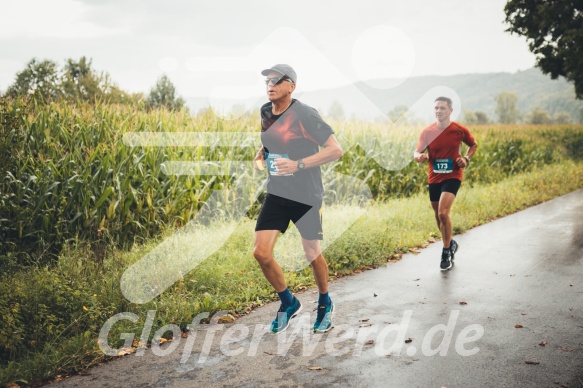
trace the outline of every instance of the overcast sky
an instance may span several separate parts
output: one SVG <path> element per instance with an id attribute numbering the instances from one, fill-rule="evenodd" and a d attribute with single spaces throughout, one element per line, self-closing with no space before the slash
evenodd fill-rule
<path id="1" fill-rule="evenodd" d="M 5 90 L 32 57 L 51 59 L 62 65 L 66 58 L 91 57 L 95 69 L 108 71 L 117 85 L 127 90 L 148 92 L 161 74 L 167 73 L 183 97 L 221 95 L 244 96 L 262 87 L 259 71 L 276 63 L 290 63 L 298 72 L 298 88 L 313 90 L 349 83 L 357 80 L 392 79 L 382 86 L 375 81 L 371 85 L 388 88 L 411 76 L 498 72 L 515 72 L 533 67 L 535 58 L 528 50 L 524 39 L 504 32 L 504 0 L 481 0 L 335 1 L 218 1 L 182 0 L 159 1 L 145 0 L 0 0 L 0 90 Z"/>

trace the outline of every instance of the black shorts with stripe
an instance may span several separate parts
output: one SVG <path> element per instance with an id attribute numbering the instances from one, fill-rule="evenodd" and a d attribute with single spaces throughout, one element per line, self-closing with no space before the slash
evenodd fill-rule
<path id="1" fill-rule="evenodd" d="M 323 240 L 321 204 L 313 206 L 277 196 L 268 193 L 263 202 L 262 207 L 257 220 L 255 231 L 266 230 L 278 230 L 285 234 L 291 220 L 296 225 L 302 237 L 307 240 Z"/>

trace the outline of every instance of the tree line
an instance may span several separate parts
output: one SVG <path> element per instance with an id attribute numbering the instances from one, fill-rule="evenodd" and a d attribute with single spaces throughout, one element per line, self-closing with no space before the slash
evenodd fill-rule
<path id="1" fill-rule="evenodd" d="M 528 113 L 524 114 L 518 109 L 518 96 L 512 92 L 500 92 L 495 98 L 496 104 L 496 108 L 495 112 L 498 117 L 498 122 L 505 124 L 513 124 L 520 122 L 531 124 L 549 124 L 553 123 L 560 124 L 567 124 L 572 122 L 570 115 L 564 111 L 558 111 L 552 116 L 544 109 L 539 106 L 536 107 Z"/>
<path id="2" fill-rule="evenodd" d="M 3 96 L 8 98 L 27 97 L 32 97 L 41 103 L 49 103 L 53 101 L 84 102 L 94 103 L 100 101 L 115 104 L 129 104 L 151 109 L 164 107 L 171 110 L 185 109 L 185 102 L 183 98 L 177 95 L 176 88 L 167 75 L 163 74 L 151 89 L 148 95 L 141 93 L 131 93 L 123 90 L 116 85 L 107 72 L 100 72 L 93 68 L 91 60 L 83 56 L 79 60 L 67 59 L 61 68 L 56 62 L 47 59 L 41 60 L 34 58 L 29 61 L 23 70 L 17 73 L 14 82 L 7 89 Z"/>
<path id="3" fill-rule="evenodd" d="M 464 109 L 460 121 L 466 124 L 486 124 L 494 122 L 505 124 L 515 124 L 520 122 L 530 124 L 568 124 L 573 122 L 570 114 L 565 111 L 557 111 L 551 116 L 548 111 L 539 106 L 526 113 L 521 112 L 518 106 L 519 97 L 515 92 L 505 91 L 497 94 L 494 98 L 496 105 L 495 113 L 497 117 L 492 119 L 483 111 L 475 111 Z M 398 122 L 416 125 L 424 124 L 424 121 L 416 118 L 414 114 L 410 112 L 408 107 L 404 105 L 397 105 L 387 112 L 387 117 L 393 122 Z M 327 116 L 336 120 L 341 120 L 345 119 L 345 114 L 343 106 L 338 100 L 334 100 L 329 107 Z"/>

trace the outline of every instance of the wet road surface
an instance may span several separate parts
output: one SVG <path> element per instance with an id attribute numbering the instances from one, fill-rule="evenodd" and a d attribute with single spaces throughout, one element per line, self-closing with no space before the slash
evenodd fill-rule
<path id="1" fill-rule="evenodd" d="M 326 334 L 311 333 L 317 294 L 313 289 L 298 295 L 304 309 L 285 332 L 278 335 L 265 333 L 279 305 L 272 303 L 230 324 L 205 325 L 193 335 L 144 352 L 143 356 L 129 355 L 90 369 L 87 375 L 70 377 L 56 384 L 59 388 L 78 387 L 307 386 L 440 387 L 583 387 L 583 189 L 476 228 L 455 237 L 460 246 L 453 268 L 445 272 L 439 270 L 441 242 L 434 243 L 417 255 L 407 254 L 399 261 L 380 268 L 337 280 L 330 284 L 330 293 L 336 305 L 333 330 Z"/>

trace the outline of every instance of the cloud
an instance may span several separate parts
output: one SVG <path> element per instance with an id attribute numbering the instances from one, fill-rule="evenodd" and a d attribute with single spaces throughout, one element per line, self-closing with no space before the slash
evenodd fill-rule
<path id="1" fill-rule="evenodd" d="M 3 3 L 0 15 L 0 39 L 13 38 L 56 38 L 65 39 L 96 38 L 127 33 L 126 29 L 106 27 L 87 20 L 86 17 L 92 8 L 72 0 L 39 1 L 35 0 L 21 0 Z"/>
<path id="2" fill-rule="evenodd" d="M 298 0 L 294 2 L 237 1 L 163 0 L 20 0 L 0 3 L 0 88 L 14 78 L 14 62 L 21 62 L 20 70 L 32 57 L 45 58 L 61 63 L 67 58 L 90 57 L 96 69 L 108 71 L 121 87 L 133 91 L 148 91 L 162 72 L 169 72 L 180 93 L 187 95 L 207 95 L 217 82 L 212 74 L 200 75 L 186 69 L 190 57 L 241 57 L 253 52 L 267 39 L 282 28 L 296 31 L 344 75 L 338 78 L 339 85 L 350 79 L 376 78 L 394 70 L 411 70 L 411 76 L 428 75 L 447 75 L 472 72 L 513 71 L 530 67 L 535 62 L 525 42 L 504 32 L 502 11 L 505 0 L 494 0 L 487 2 L 469 2 L 465 0 L 410 0 L 406 2 L 382 2 L 371 0 L 344 2 Z M 367 44 L 365 31 L 380 27 L 397 28 L 408 37 L 410 44 L 402 44 L 368 58 L 359 54 L 354 62 L 355 47 L 366 53 L 376 46 Z M 284 36 L 282 41 L 275 40 L 252 62 L 261 68 L 277 62 L 275 56 L 279 50 L 288 51 L 290 64 L 303 68 L 302 79 L 308 81 L 309 57 L 292 48 Z M 169 57 L 172 62 L 171 70 L 164 65 Z M 323 80 L 316 75 L 314 80 Z"/>

